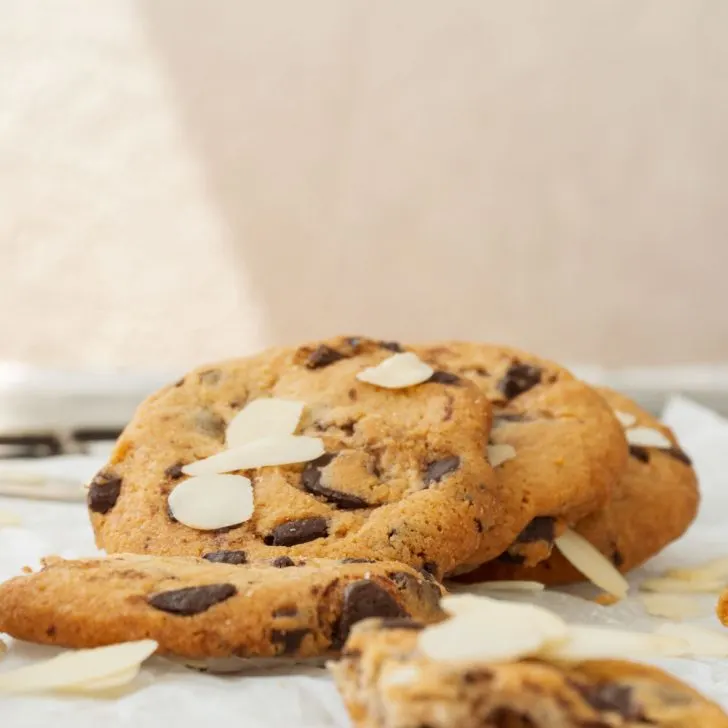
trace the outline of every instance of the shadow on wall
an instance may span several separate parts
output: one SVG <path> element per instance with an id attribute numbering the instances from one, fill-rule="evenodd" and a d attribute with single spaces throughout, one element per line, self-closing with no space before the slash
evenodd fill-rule
<path id="1" fill-rule="evenodd" d="M 724 313 L 723 277 L 728 264 L 728 209 L 721 197 L 728 183 L 728 83 L 728 51 L 721 32 L 728 22 L 728 4 L 717 2 L 584 3 L 568 0 L 554 6 L 423 0 L 388 3 L 322 1 L 263 4 L 223 0 L 210 7 L 192 0 L 139 3 L 151 40 L 160 54 L 214 196 L 234 235 L 236 265 L 266 312 L 274 341 L 292 341 L 341 331 L 411 338 L 466 337 L 510 341 L 568 359 L 616 364 L 728 359 L 728 316 Z"/>

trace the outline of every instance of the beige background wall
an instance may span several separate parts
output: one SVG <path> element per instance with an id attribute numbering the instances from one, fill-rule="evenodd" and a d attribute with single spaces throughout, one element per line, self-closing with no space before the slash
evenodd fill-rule
<path id="1" fill-rule="evenodd" d="M 722 0 L 563 0 L 556 2 L 386 0 L 260 2 L 181 0 L 87 2 L 83 0 L 0 0 L 0 358 L 74 367 L 140 366 L 163 369 L 337 331 L 407 338 L 466 337 L 505 340 L 571 360 L 612 364 L 728 360 L 728 4 Z"/>

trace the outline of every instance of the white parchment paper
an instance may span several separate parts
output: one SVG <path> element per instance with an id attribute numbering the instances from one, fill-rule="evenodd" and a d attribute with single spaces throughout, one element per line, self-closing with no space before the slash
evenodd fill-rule
<path id="1" fill-rule="evenodd" d="M 334 727 L 347 728 L 350 724 L 334 686 L 323 668 L 305 668 L 294 673 L 282 670 L 224 677 L 200 674 L 156 657 L 145 665 L 141 675 L 128 692 L 113 699 L 44 696 L 0 697 L 0 723 L 4 727 L 100 728 L 126 726 L 137 728 L 228 725 L 249 728 Z M 702 407 L 682 398 L 673 398 L 668 404 L 663 418 L 676 431 L 686 451 L 693 457 L 701 479 L 703 498 L 700 516 L 687 535 L 629 578 L 634 585 L 648 573 L 658 573 L 668 567 L 703 562 L 714 556 L 728 555 L 728 422 Z M 97 554 L 83 504 L 0 498 L 0 509 L 17 513 L 23 521 L 19 527 L 0 527 L 0 580 L 17 575 L 23 565 L 37 566 L 42 555 L 55 554 L 70 558 Z M 662 621 L 648 616 L 635 595 L 616 606 L 601 607 L 580 597 L 596 593 L 587 585 L 557 591 L 549 590 L 540 595 L 502 595 L 506 598 L 537 600 L 573 621 L 618 625 L 634 629 L 653 629 Z M 728 659 L 672 659 L 654 661 L 728 707 Z M 56 654 L 54 649 L 5 640 L 12 646 L 0 665 L 3 670 Z M 697 596 L 704 614 L 691 622 L 722 630 L 714 614 L 715 595 Z M 69 477 L 85 477 L 94 473 L 98 462 L 90 458 L 86 464 L 74 459 Z"/>

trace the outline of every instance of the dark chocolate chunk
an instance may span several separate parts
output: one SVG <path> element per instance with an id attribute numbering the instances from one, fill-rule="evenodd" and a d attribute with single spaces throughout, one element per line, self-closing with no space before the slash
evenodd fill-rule
<path id="1" fill-rule="evenodd" d="M 290 557 L 286 556 L 281 556 L 276 558 L 271 562 L 273 567 L 278 568 L 287 568 L 295 566 L 294 561 Z"/>
<path id="2" fill-rule="evenodd" d="M 366 618 L 372 617 L 395 618 L 410 616 L 391 594 L 371 580 L 361 580 L 347 584 L 344 590 L 341 612 L 334 634 L 336 645 L 343 645 L 353 625 Z"/>
<path id="3" fill-rule="evenodd" d="M 325 454 L 306 464 L 301 476 L 301 483 L 303 488 L 314 495 L 318 495 L 342 510 L 350 510 L 369 507 L 369 505 L 363 498 L 321 485 L 321 469 L 325 467 L 334 459 L 335 455 L 330 453 Z"/>
<path id="4" fill-rule="evenodd" d="M 184 468 L 184 463 L 181 462 L 177 462 L 165 469 L 164 474 L 166 477 L 172 480 L 176 480 L 183 477 L 184 473 L 182 471 L 183 466 Z"/>
<path id="5" fill-rule="evenodd" d="M 583 685 L 572 683 L 575 688 L 592 707 L 597 711 L 618 713 L 625 721 L 638 721 L 644 716 L 642 708 L 634 701 L 634 695 L 631 687 L 612 683 L 605 683 L 593 685 Z"/>
<path id="6" fill-rule="evenodd" d="M 615 547 L 612 553 L 612 563 L 617 567 L 621 567 L 624 563 L 624 558 L 621 552 Z"/>
<path id="7" fill-rule="evenodd" d="M 387 574 L 388 578 L 392 580 L 399 590 L 414 591 L 420 586 L 419 580 L 413 575 L 407 572 L 388 572 Z M 422 572 L 423 575 L 428 572 Z"/>
<path id="8" fill-rule="evenodd" d="M 396 341 L 380 341 L 378 345 L 382 348 L 395 353 L 402 353 L 404 350 L 400 343 Z"/>
<path id="9" fill-rule="evenodd" d="M 499 707 L 488 715 L 488 726 L 494 728 L 538 728 L 537 724 L 528 717 L 525 713 L 509 708 Z M 592 726 L 584 725 L 583 728 L 607 728 L 607 726 Z"/>
<path id="10" fill-rule="evenodd" d="M 422 569 L 423 572 L 432 576 L 436 578 L 439 572 L 439 567 L 437 563 L 433 561 L 428 561 L 423 564 Z"/>
<path id="11" fill-rule="evenodd" d="M 224 418 L 208 409 L 200 409 L 195 413 L 194 420 L 194 425 L 197 430 L 210 437 L 219 440 L 223 440 L 225 435 L 227 425 Z"/>
<path id="12" fill-rule="evenodd" d="M 525 563 L 525 556 L 517 553 L 512 553 L 509 551 L 505 551 L 497 557 L 497 561 L 507 564 L 517 565 L 521 565 Z"/>
<path id="13" fill-rule="evenodd" d="M 211 562 L 238 565 L 247 563 L 247 555 L 245 551 L 239 550 L 221 550 L 204 554 L 202 558 Z"/>
<path id="14" fill-rule="evenodd" d="M 663 452 L 668 455 L 678 460 L 688 466 L 692 466 L 692 460 L 683 450 L 676 446 L 674 446 L 668 449 L 664 449 Z"/>
<path id="15" fill-rule="evenodd" d="M 291 546 L 311 541 L 320 538 L 324 538 L 328 536 L 328 525 L 326 519 L 321 517 L 309 518 L 289 521 L 280 525 L 275 528 L 265 541 L 266 545 L 285 546 Z"/>
<path id="16" fill-rule="evenodd" d="M 649 451 L 645 447 L 634 445 L 629 445 L 629 453 L 631 456 L 644 463 L 649 463 L 650 456 Z"/>
<path id="17" fill-rule="evenodd" d="M 318 369 L 326 367 L 342 359 L 346 358 L 342 353 L 326 345 L 320 345 L 310 353 L 305 362 L 305 366 L 310 369 Z"/>
<path id="18" fill-rule="evenodd" d="M 531 419 L 523 413 L 511 412 L 499 412 L 494 414 L 493 425 L 495 427 L 502 423 L 511 422 L 523 422 L 528 421 Z"/>
<path id="19" fill-rule="evenodd" d="M 380 628 L 385 629 L 420 630 L 425 626 L 421 623 L 408 618 L 401 618 L 392 618 L 382 619 L 379 624 Z"/>
<path id="20" fill-rule="evenodd" d="M 119 497 L 122 483 L 122 478 L 108 471 L 101 471 L 94 478 L 90 484 L 87 499 L 89 509 L 93 512 L 101 514 L 106 514 L 114 507 Z"/>
<path id="21" fill-rule="evenodd" d="M 349 557 L 351 558 L 346 558 L 342 559 L 340 563 L 344 564 L 367 563 L 375 563 L 375 559 L 365 558 L 355 558 Z"/>
<path id="22" fill-rule="evenodd" d="M 426 382 L 454 385 L 460 384 L 461 378 L 453 373 L 441 370 L 436 370 L 432 375 Z"/>
<path id="23" fill-rule="evenodd" d="M 484 528 L 483 524 L 481 520 L 477 518 L 474 519 L 476 531 L 479 533 L 483 533 L 484 532 Z"/>
<path id="24" fill-rule="evenodd" d="M 294 654 L 300 647 L 302 641 L 306 635 L 310 633 L 310 630 L 306 628 L 298 628 L 300 629 L 282 630 L 273 629 L 271 632 L 271 640 L 274 644 L 281 645 L 282 649 L 279 654 L 287 655 Z"/>
<path id="25" fill-rule="evenodd" d="M 508 400 L 510 400 L 529 390 L 541 382 L 542 370 L 538 367 L 518 362 L 514 362 L 508 369 L 503 377 L 498 384 L 498 388 Z"/>
<path id="26" fill-rule="evenodd" d="M 234 585 L 226 583 L 184 588 L 152 594 L 146 600 L 153 608 L 176 615 L 187 616 L 199 614 L 206 611 L 213 606 L 226 600 L 237 594 L 237 589 Z"/>
<path id="27" fill-rule="evenodd" d="M 273 611 L 273 617 L 290 617 L 295 616 L 298 612 L 298 608 L 294 605 L 288 605 L 278 608 Z"/>
<path id="28" fill-rule="evenodd" d="M 423 478 L 426 485 L 430 485 L 437 482 L 441 481 L 443 477 L 459 468 L 460 464 L 460 457 L 456 456 L 451 456 L 430 462 L 426 467 Z"/>
<path id="29" fill-rule="evenodd" d="M 486 668 L 472 668 L 463 672 L 462 677 L 464 684 L 471 684 L 481 682 L 490 682 L 493 678 L 493 672 Z"/>
<path id="30" fill-rule="evenodd" d="M 521 532 L 515 540 L 519 543 L 529 543 L 544 540 L 542 541 L 552 542 L 555 536 L 554 527 L 554 518 L 546 516 L 535 517 Z"/>

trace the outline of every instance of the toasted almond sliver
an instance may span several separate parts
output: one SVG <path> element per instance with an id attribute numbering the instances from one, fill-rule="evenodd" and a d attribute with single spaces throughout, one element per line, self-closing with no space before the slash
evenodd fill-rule
<path id="1" fill-rule="evenodd" d="M 356 375 L 357 380 L 384 388 L 395 389 L 410 387 L 424 382 L 430 378 L 435 371 L 415 354 L 411 352 L 404 353 L 397 353 L 386 359 L 376 366 L 364 369 Z"/>
<path id="2" fill-rule="evenodd" d="M 13 526 L 20 525 L 21 519 L 18 515 L 9 511 L 0 510 L 0 526 Z"/>
<path id="3" fill-rule="evenodd" d="M 637 422 L 637 418 L 634 414 L 618 410 L 614 410 L 615 416 L 620 423 L 625 429 L 633 426 Z"/>
<path id="4" fill-rule="evenodd" d="M 685 655 L 697 657 L 728 657 L 728 636 L 720 632 L 695 625 L 666 623 L 659 626 L 655 631 L 658 634 L 670 637 L 683 639 L 688 643 L 689 648 Z"/>
<path id="5" fill-rule="evenodd" d="M 506 444 L 494 444 L 487 447 L 487 454 L 491 467 L 495 468 L 508 461 L 516 457 L 516 450 L 512 445 Z"/>
<path id="6" fill-rule="evenodd" d="M 699 616 L 702 611 L 700 603 L 695 599 L 684 595 L 676 594 L 665 594 L 654 593 L 650 594 L 642 594 L 640 598 L 647 613 L 653 616 L 678 620 L 687 619 Z"/>
<path id="7" fill-rule="evenodd" d="M 145 661 L 159 647 L 154 640 L 144 640 L 102 647 L 62 653 L 49 660 L 5 672 L 0 673 L 0 691 L 17 693 L 38 691 L 57 690 L 80 685 L 89 682 L 93 683 L 129 670 Z"/>
<path id="8" fill-rule="evenodd" d="M 310 461 L 324 454 L 324 446 L 321 438 L 295 435 L 278 435 L 259 439 L 238 447 L 226 450 L 205 459 L 188 464 L 182 468 L 183 473 L 192 476 L 217 474 L 269 466 L 285 465 Z"/>
<path id="9" fill-rule="evenodd" d="M 169 495 L 168 504 L 171 515 L 180 523 L 199 530 L 215 530 L 243 523 L 250 519 L 254 510 L 254 499 L 251 481 L 246 476 L 215 474 L 189 478 L 178 485 Z"/>
<path id="10" fill-rule="evenodd" d="M 604 659 L 637 656 L 678 656 L 684 654 L 688 647 L 687 641 L 678 638 L 648 633 L 641 633 L 603 627 L 596 627 L 584 625 L 570 625 L 567 639 L 563 642 L 548 645 L 542 649 L 539 655 L 547 659 L 578 661 L 592 659 Z"/>
<path id="11" fill-rule="evenodd" d="M 677 568 L 668 570 L 663 574 L 664 578 L 676 579 L 688 581 L 698 581 L 709 582 L 715 580 L 726 580 L 728 583 L 728 557 L 718 557 L 695 567 L 681 568 Z"/>
<path id="12" fill-rule="evenodd" d="M 703 580 L 701 581 L 696 580 L 690 581 L 680 579 L 662 578 L 645 579 L 639 586 L 640 591 L 669 593 L 673 594 L 688 593 L 719 593 L 723 591 L 726 586 L 726 581 L 722 579 Z"/>
<path id="13" fill-rule="evenodd" d="M 65 693 L 84 694 L 100 693 L 122 687 L 132 682 L 138 675 L 142 664 L 139 664 L 119 672 L 102 678 L 91 680 L 81 684 L 67 686 L 56 688 L 56 691 Z"/>
<path id="14" fill-rule="evenodd" d="M 590 543 L 580 535 L 568 528 L 562 535 L 555 540 L 555 544 L 564 557 L 578 570 L 598 587 L 620 599 L 626 596 L 629 586 L 623 575 L 619 573 L 612 563 Z"/>
<path id="15" fill-rule="evenodd" d="M 545 590 L 545 584 L 536 581 L 518 580 L 509 581 L 505 580 L 499 581 L 482 582 L 477 585 L 478 591 L 513 592 L 539 592 Z"/>
<path id="16" fill-rule="evenodd" d="M 263 437 L 293 434 L 297 427 L 304 408 L 304 402 L 274 398 L 262 398 L 254 400 L 245 406 L 229 423 L 226 432 L 226 443 L 228 448 L 234 448 Z"/>
<path id="17" fill-rule="evenodd" d="M 668 437 L 657 429 L 646 427 L 634 427 L 625 431 L 626 438 L 629 444 L 634 446 L 649 447 L 654 447 L 664 449 L 669 449 L 673 447 L 673 444 Z"/>

